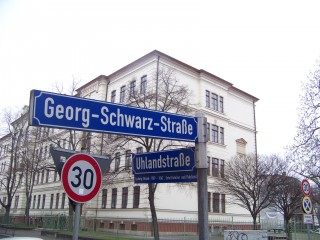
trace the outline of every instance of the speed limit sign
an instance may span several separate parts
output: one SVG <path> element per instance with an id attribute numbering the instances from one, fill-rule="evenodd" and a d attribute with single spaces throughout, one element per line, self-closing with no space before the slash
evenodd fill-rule
<path id="1" fill-rule="evenodd" d="M 71 156 L 66 162 L 62 168 L 61 177 L 63 186 L 68 196 L 74 201 L 79 203 L 83 203 L 88 201 L 92 199 L 99 191 L 101 186 L 102 180 L 102 175 L 101 170 L 98 163 L 94 158 L 86 154 L 80 153 Z"/>

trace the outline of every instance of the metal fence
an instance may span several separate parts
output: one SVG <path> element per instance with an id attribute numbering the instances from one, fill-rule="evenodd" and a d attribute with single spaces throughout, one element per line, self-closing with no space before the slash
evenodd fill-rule
<path id="1" fill-rule="evenodd" d="M 115 239 L 153 239 L 153 235 L 151 218 L 93 218 L 82 216 L 80 224 L 80 230 L 91 233 L 93 235 L 111 237 Z M 158 224 L 160 235 L 160 239 L 168 239 L 187 240 L 198 239 L 198 224 L 197 219 L 171 219 L 167 218 L 165 219 L 158 219 Z M 253 230 L 252 222 L 242 221 L 234 221 L 232 217 L 227 218 L 209 218 L 209 239 L 215 240 L 232 239 L 249 239 L 242 234 L 243 230 Z M 73 229 L 72 224 L 70 227 L 69 223 L 73 224 L 73 219 L 69 219 L 68 215 L 45 215 L 41 216 L 31 216 L 31 223 L 34 227 L 46 229 L 54 231 Z M 295 218 L 290 223 L 290 232 L 288 235 L 290 240 L 320 240 L 320 235 L 312 232 L 308 232 L 308 226 L 302 222 L 299 218 Z M 266 230 L 268 240 L 277 239 L 286 239 L 287 234 L 283 231 L 283 222 L 271 221 L 273 222 L 264 222 L 258 225 L 258 229 Z M 234 230 L 233 235 L 228 238 L 224 238 L 224 230 Z M 318 227 L 312 227 L 309 228 L 313 231 Z"/>

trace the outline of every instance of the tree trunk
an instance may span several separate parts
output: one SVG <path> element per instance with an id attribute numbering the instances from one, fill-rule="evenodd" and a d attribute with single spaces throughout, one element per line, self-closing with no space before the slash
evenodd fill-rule
<path id="1" fill-rule="evenodd" d="M 289 240 L 293 239 L 292 238 L 291 233 L 290 235 L 290 230 L 289 219 L 285 217 L 284 218 L 284 229 Z"/>
<path id="2" fill-rule="evenodd" d="M 10 207 L 11 209 L 10 204 L 8 207 L 8 204 L 5 208 L 4 223 L 6 224 L 10 223 Z"/>
<path id="3" fill-rule="evenodd" d="M 28 227 L 30 224 L 30 200 L 28 197 L 27 200 L 25 211 L 25 223 Z"/>
<path id="4" fill-rule="evenodd" d="M 256 217 L 257 219 L 257 217 L 255 214 L 253 217 L 253 226 L 254 230 L 258 230 L 257 221 Z"/>
<path id="5" fill-rule="evenodd" d="M 159 233 L 158 224 L 157 215 L 155 207 L 154 196 L 154 184 L 152 183 L 148 183 L 149 193 L 149 197 L 148 195 L 149 202 L 152 218 L 152 223 L 154 238 L 155 240 L 159 240 Z"/>

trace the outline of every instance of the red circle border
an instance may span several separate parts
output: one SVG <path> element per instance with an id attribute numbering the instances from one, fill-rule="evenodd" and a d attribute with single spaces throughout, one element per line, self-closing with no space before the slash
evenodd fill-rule
<path id="1" fill-rule="evenodd" d="M 96 196 L 96 195 L 99 191 L 102 183 L 102 173 L 100 167 L 98 163 L 94 158 L 89 155 L 81 153 L 73 155 L 66 161 L 62 169 L 61 178 L 64 189 L 68 196 L 74 201 L 80 203 L 84 203 L 89 201 Z M 90 193 L 86 195 L 82 195 L 82 196 L 77 194 L 73 191 L 72 190 L 68 183 L 68 174 L 71 167 L 75 162 L 80 161 L 78 160 L 82 160 L 87 162 L 91 164 L 95 171 L 97 179 L 96 184 L 93 189 Z"/>
<path id="2" fill-rule="evenodd" d="M 311 186 L 308 180 L 304 179 L 303 178 L 301 185 L 301 189 L 304 195 L 306 196 L 310 196 L 311 192 Z M 309 186 L 309 193 L 306 193 L 303 188 L 303 185 L 305 181 Z"/>

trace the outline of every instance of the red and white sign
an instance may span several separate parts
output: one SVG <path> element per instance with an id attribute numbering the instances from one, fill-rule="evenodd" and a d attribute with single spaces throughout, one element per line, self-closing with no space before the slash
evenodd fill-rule
<path id="1" fill-rule="evenodd" d="M 308 180 L 304 179 L 303 181 L 302 179 L 302 183 L 301 185 L 302 191 L 305 196 L 309 196 L 311 193 L 311 188 L 310 184 Z"/>
<path id="2" fill-rule="evenodd" d="M 101 186 L 102 180 L 102 175 L 101 170 L 98 163 L 94 158 L 86 154 L 80 153 L 71 156 L 66 162 L 62 168 L 61 177 L 63 186 L 68 196 L 74 201 L 79 203 L 83 203 L 88 201 L 95 197 L 99 191 Z"/>

